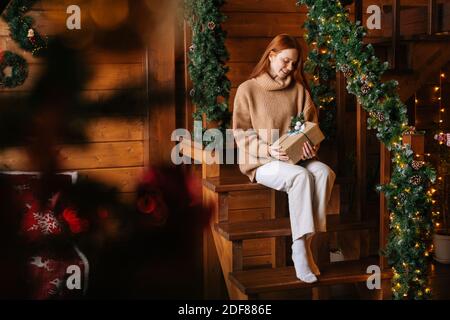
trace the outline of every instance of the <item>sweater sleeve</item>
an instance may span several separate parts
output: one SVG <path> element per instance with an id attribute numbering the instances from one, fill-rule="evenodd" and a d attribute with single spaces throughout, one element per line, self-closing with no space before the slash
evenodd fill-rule
<path id="1" fill-rule="evenodd" d="M 305 100 L 304 108 L 303 113 L 304 111 L 305 120 L 308 121 L 313 122 L 318 124 L 318 114 L 317 109 L 308 91 L 306 89 L 304 98 Z"/>
<path id="2" fill-rule="evenodd" d="M 305 98 L 304 111 L 305 120 L 319 124 L 318 117 L 318 112 L 316 107 L 312 98 L 307 90 L 304 90 L 305 93 L 304 100 Z M 316 145 L 316 151 L 318 151 L 320 147 L 320 143 Z M 318 160 L 318 156 L 316 156 L 315 159 Z"/>
<path id="3" fill-rule="evenodd" d="M 238 148 L 242 151 L 258 158 L 270 158 L 269 149 L 268 151 L 269 145 L 259 137 L 258 132 L 253 128 L 250 110 L 250 100 L 246 91 L 242 87 L 238 87 L 234 101 L 233 114 L 233 132 Z"/>

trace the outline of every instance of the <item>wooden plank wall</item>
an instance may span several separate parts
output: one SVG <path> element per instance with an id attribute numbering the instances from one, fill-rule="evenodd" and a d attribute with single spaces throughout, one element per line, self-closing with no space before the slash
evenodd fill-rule
<path id="1" fill-rule="evenodd" d="M 227 33 L 226 45 L 230 55 L 228 65 L 230 69 L 228 76 L 232 84 L 231 93 L 229 103 L 231 112 L 233 108 L 233 103 L 237 87 L 243 82 L 247 80 L 252 70 L 260 58 L 266 47 L 275 36 L 282 33 L 287 33 L 297 38 L 302 47 L 302 57 L 305 61 L 308 51 L 307 46 L 304 40 L 304 30 L 302 26 L 306 19 L 307 10 L 305 6 L 296 6 L 296 2 L 291 0 L 266 0 L 262 1 L 256 0 L 230 0 L 223 6 L 223 11 L 227 17 L 223 27 Z M 264 265 L 270 262 L 271 239 L 260 239 L 258 240 L 244 241 L 244 266 L 260 264 Z M 267 218 L 270 213 L 267 204 L 253 202 L 250 206 L 230 210 L 230 218 L 235 221 Z M 334 164 L 333 153 L 327 151 L 324 146 L 325 162 Z"/>
<path id="2" fill-rule="evenodd" d="M 305 6 L 296 6 L 296 1 L 292 0 L 229 0 L 223 8 L 225 14 L 228 18 L 224 25 L 227 35 L 226 45 L 230 55 L 230 60 L 228 64 L 230 68 L 229 77 L 232 83 L 232 88 L 230 100 L 230 109 L 232 110 L 233 102 L 237 86 L 246 80 L 262 54 L 265 48 L 274 37 L 281 33 L 287 33 L 296 37 L 302 46 L 303 49 L 302 56 L 304 60 L 307 55 L 307 47 L 303 38 L 304 32 L 302 26 L 306 18 L 307 10 Z"/>
<path id="3" fill-rule="evenodd" d="M 92 118 L 88 130 L 89 143 L 85 144 L 73 144 L 59 146 L 62 170 L 77 170 L 80 175 L 95 179 L 111 186 L 117 187 L 124 199 L 132 199 L 132 195 L 137 179 L 142 175 L 144 168 L 145 145 L 144 140 L 145 117 L 129 117 L 126 113 L 118 117 L 110 117 L 106 118 L 98 117 Z M 145 89 L 145 51 L 133 50 L 119 54 L 115 54 L 92 47 L 87 52 L 88 63 L 93 72 L 92 78 L 86 85 L 82 93 L 85 98 L 93 102 L 100 102 L 126 89 L 132 89 L 140 92 Z M 43 70 L 43 61 L 20 49 L 10 37 L 8 27 L 4 21 L 0 19 L 0 50 L 10 50 L 22 55 L 29 63 L 29 76 L 24 85 L 13 89 L 0 89 L 0 98 L 11 97 L 20 99 L 28 94 Z M 65 28 L 66 14 L 66 6 L 58 1 L 42 0 L 28 13 L 36 20 L 36 29 L 45 35 L 54 35 Z M 33 170 L 33 162 L 26 157 L 23 148 L 10 148 L 0 154 L 0 170 Z M 74 41 L 83 41 L 83 37 L 74 38 Z M 83 24 L 88 17 L 82 15 Z M 0 106 L 2 109 L 13 106 Z"/>
<path id="4" fill-rule="evenodd" d="M 420 34 L 426 34 L 427 30 L 428 16 L 428 0 L 403 0 L 401 3 L 401 15 L 400 13 L 401 25 L 400 30 L 402 35 L 406 36 Z M 363 0 L 363 21 L 365 26 L 369 14 L 366 13 L 368 5 L 378 5 L 381 9 L 382 14 L 381 29 L 379 30 L 368 30 L 367 38 L 390 37 L 392 32 L 391 10 L 392 0 Z M 450 31 L 450 22 L 449 18 L 450 10 L 450 3 L 445 0 L 438 0 L 437 3 L 442 12 L 438 24 L 442 29 L 437 31 Z"/>

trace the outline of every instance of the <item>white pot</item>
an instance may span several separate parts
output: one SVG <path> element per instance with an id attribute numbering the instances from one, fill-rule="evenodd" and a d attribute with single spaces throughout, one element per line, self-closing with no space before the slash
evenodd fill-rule
<path id="1" fill-rule="evenodd" d="M 434 234 L 433 236 L 434 250 L 434 259 L 439 262 L 442 263 L 446 264 L 450 264 L 450 235 L 448 234 Z"/>

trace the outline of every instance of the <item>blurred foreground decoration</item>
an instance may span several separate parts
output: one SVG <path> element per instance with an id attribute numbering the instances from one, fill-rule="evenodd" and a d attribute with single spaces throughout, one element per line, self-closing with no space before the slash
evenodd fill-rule
<path id="1" fill-rule="evenodd" d="M 28 96 L 2 94 L 0 99 L 0 151 L 19 146 L 26 151 L 31 170 L 39 172 L 39 177 L 34 179 L 27 199 L 18 201 L 15 196 L 21 183 L 4 177 L 0 178 L 0 253 L 2 257 L 0 267 L 0 298 L 78 298 L 82 296 L 57 290 L 66 279 L 63 271 L 68 264 L 78 264 L 85 272 L 83 256 L 87 259 L 90 268 L 86 297 L 183 298 L 195 297 L 198 277 L 193 276 L 199 272 L 201 230 L 209 220 L 209 211 L 202 208 L 200 198 L 194 191 L 201 189 L 193 178 L 186 175 L 181 168 L 151 168 L 137 189 L 135 203 L 127 204 L 120 201 L 116 190 L 94 180 L 80 179 L 74 184 L 58 180 L 62 171 L 58 146 L 69 143 L 80 148 L 88 141 L 86 126 L 96 118 L 110 116 L 143 117 L 147 112 L 142 93 L 124 90 L 99 102 L 87 101 L 81 92 L 93 75 L 85 56 L 93 49 L 122 54 L 134 49 L 144 50 L 147 44 L 151 49 L 151 39 L 160 28 L 148 22 L 160 22 L 156 7 L 149 7 L 150 1 L 118 1 L 128 5 L 127 19 L 119 18 L 116 27 L 94 28 L 84 27 L 77 36 L 69 33 L 51 37 L 45 57 L 45 69 Z M 171 98 L 174 92 L 158 92 L 148 98 L 162 100 Z M 65 2 L 43 1 L 60 8 Z M 107 13 L 113 0 L 102 8 Z M 43 273 L 44 269 L 51 269 L 54 274 Z M 88 10 L 102 10 L 94 5 Z M 30 229 L 39 233 L 26 233 Z"/>

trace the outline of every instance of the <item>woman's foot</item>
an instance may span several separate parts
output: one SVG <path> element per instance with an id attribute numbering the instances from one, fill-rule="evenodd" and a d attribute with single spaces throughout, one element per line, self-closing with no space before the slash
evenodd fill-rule
<path id="1" fill-rule="evenodd" d="M 308 257 L 304 238 L 300 238 L 295 241 L 292 246 L 292 260 L 293 260 L 297 278 L 306 283 L 312 283 L 317 281 L 317 278 L 311 270 L 308 261 Z"/>
<path id="2" fill-rule="evenodd" d="M 314 260 L 314 258 L 311 249 L 312 236 L 306 239 L 306 246 L 308 261 L 309 266 L 312 272 L 317 276 L 321 275 L 320 274 L 320 271 Z"/>

